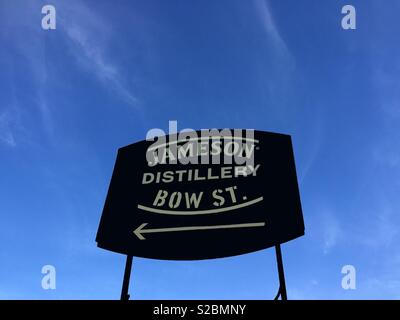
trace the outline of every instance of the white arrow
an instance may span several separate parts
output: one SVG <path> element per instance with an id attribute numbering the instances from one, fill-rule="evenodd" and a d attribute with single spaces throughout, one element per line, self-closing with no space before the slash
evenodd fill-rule
<path id="1" fill-rule="evenodd" d="M 145 237 L 141 234 L 148 233 L 173 232 L 182 231 L 189 231 L 208 230 L 223 229 L 242 228 L 261 227 L 265 226 L 265 222 L 261 222 L 257 223 L 247 223 L 237 224 L 225 225 L 203 226 L 199 226 L 177 227 L 168 228 L 146 229 L 143 228 L 149 223 L 143 223 L 132 232 L 141 240 L 145 240 Z"/>

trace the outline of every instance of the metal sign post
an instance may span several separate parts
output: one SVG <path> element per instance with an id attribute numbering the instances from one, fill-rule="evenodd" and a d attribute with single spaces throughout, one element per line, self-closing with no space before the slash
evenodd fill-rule
<path id="1" fill-rule="evenodd" d="M 121 299 L 119 300 L 129 300 L 130 296 L 129 293 L 129 289 L 130 277 L 132 265 L 133 256 L 131 255 L 127 255 L 125 267 L 123 282 L 121 294 Z"/>
<path id="2" fill-rule="evenodd" d="M 284 273 L 282 256 L 280 244 L 279 244 L 275 246 L 277 263 L 279 280 L 280 285 L 279 286 L 279 290 L 277 295 L 274 300 L 278 300 L 279 296 L 281 297 L 281 300 L 285 301 L 287 300 L 287 296 L 285 280 Z"/>
<path id="3" fill-rule="evenodd" d="M 278 292 L 274 300 L 277 300 L 280 296 L 282 301 L 287 301 L 287 294 L 284 273 L 283 262 L 281 249 L 280 244 L 275 246 L 277 263 L 279 280 L 279 287 Z M 133 255 L 127 255 L 124 274 L 123 283 L 121 293 L 121 299 L 126 301 L 130 299 L 129 290 L 130 276 L 131 274 Z"/>

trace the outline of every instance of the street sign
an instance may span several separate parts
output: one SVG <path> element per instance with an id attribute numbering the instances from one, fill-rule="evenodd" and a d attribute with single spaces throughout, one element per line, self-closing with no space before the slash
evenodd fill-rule
<path id="1" fill-rule="evenodd" d="M 119 149 L 96 239 L 98 247 L 132 256 L 158 259 L 181 260 L 191 260 L 217 258 L 238 255 L 274 246 L 304 235 L 304 226 L 291 140 L 289 135 L 258 131 L 254 131 L 251 138 L 236 135 L 237 130 L 231 130 L 232 136 L 221 135 L 202 137 L 203 131 L 194 131 L 199 138 L 180 139 L 173 135 L 162 137 L 155 142 L 144 140 Z"/>

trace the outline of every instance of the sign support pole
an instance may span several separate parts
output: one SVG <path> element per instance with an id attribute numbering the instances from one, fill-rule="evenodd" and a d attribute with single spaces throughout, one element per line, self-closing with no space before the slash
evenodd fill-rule
<path id="1" fill-rule="evenodd" d="M 131 255 L 127 255 L 125 267 L 123 282 L 120 301 L 121 300 L 129 300 L 130 297 L 129 292 L 129 285 L 131 272 L 133 256 Z"/>
<path id="2" fill-rule="evenodd" d="M 277 262 L 279 281 L 280 284 L 278 293 L 275 299 L 276 301 L 280 295 L 281 299 L 281 300 L 285 301 L 287 300 L 287 296 L 285 280 L 284 273 L 282 256 L 280 244 L 279 244 L 275 246 Z"/>

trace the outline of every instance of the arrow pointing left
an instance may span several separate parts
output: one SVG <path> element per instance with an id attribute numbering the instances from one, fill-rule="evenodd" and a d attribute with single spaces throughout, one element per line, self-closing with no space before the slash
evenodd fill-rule
<path id="1" fill-rule="evenodd" d="M 224 225 L 202 226 L 175 227 L 168 228 L 146 229 L 143 228 L 149 223 L 143 223 L 132 232 L 141 240 L 147 239 L 142 235 L 145 233 L 153 233 L 168 232 L 191 231 L 208 230 L 223 229 L 242 228 L 261 227 L 265 226 L 265 222 L 260 222 L 256 223 L 246 223 L 238 224 Z"/>

